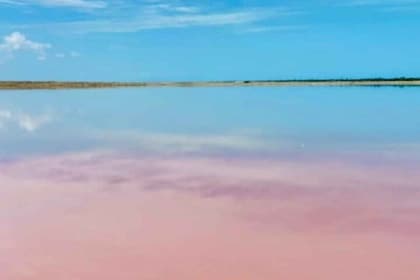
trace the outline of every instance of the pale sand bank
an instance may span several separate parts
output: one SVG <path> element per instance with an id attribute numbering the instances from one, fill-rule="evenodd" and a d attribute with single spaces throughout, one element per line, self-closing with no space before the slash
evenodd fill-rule
<path id="1" fill-rule="evenodd" d="M 285 87 L 293 87 L 300 86 L 304 87 L 311 86 L 327 87 L 332 86 L 420 86 L 420 79 L 356 79 L 354 80 L 289 80 L 267 81 L 218 81 L 196 82 L 71 82 L 49 81 L 0 81 L 0 90 L 23 89 L 68 89 L 91 88 L 106 88 L 129 87 L 255 87 L 262 86 Z"/>

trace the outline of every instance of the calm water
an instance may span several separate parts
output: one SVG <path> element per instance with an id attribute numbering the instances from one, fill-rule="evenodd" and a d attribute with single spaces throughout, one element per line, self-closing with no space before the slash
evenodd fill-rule
<path id="1" fill-rule="evenodd" d="M 0 279 L 15 280 L 139 280 L 188 280 L 233 279 L 348 280 L 420 280 L 420 88 L 221 88 L 215 89 L 133 89 L 70 91 L 32 91 L 0 92 Z"/>

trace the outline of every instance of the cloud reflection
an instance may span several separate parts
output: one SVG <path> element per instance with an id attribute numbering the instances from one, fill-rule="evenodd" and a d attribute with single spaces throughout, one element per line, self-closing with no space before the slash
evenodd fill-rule
<path id="1" fill-rule="evenodd" d="M 274 159 L 270 160 L 217 157 L 186 157 L 174 156 L 168 157 L 131 155 L 99 152 L 70 154 L 25 160 L 6 164 L 0 167 L 2 176 L 13 178 L 18 185 L 20 180 L 36 180 L 61 188 L 70 185 L 83 186 L 97 192 L 137 190 L 141 192 L 171 192 L 188 194 L 207 199 L 230 199 L 232 203 L 242 205 L 247 219 L 276 223 L 294 230 L 362 231 L 382 231 L 390 233 L 420 234 L 420 223 L 417 218 L 420 211 L 420 175 L 413 169 L 408 170 L 397 166 L 369 166 L 354 162 L 340 162 L 333 160 L 303 161 L 283 159 Z"/>
<path id="2" fill-rule="evenodd" d="M 27 113 L 17 112 L 13 112 L 9 110 L 0 110 L 0 128 L 3 128 L 9 125 L 16 125 L 21 129 L 27 132 L 34 132 L 52 121 L 53 119 L 51 115 L 46 113 L 39 115 L 32 115 Z"/>
<path id="3" fill-rule="evenodd" d="M 145 155 L 97 151 L 50 156 L 46 155 L 0 162 L 0 266 L 0 278 L 11 280 L 54 280 L 59 275 L 62 280 L 85 279 L 167 279 L 182 280 L 239 279 L 250 280 L 262 278 L 269 280 L 285 279 L 298 280 L 320 279 L 369 280 L 419 279 L 418 260 L 420 256 L 419 238 L 420 234 L 420 176 L 415 165 L 411 167 L 381 164 L 369 165 L 350 160 L 326 158 L 303 160 L 280 158 L 255 158 L 216 156 Z M 365 271 L 375 271 L 374 277 Z"/>

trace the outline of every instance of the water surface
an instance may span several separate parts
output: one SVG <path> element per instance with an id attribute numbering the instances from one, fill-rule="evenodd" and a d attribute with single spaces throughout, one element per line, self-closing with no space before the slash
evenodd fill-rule
<path id="1" fill-rule="evenodd" d="M 305 280 L 320 279 L 357 279 L 368 280 L 420 279 L 420 171 L 420 95 L 417 88 L 199 88 L 193 89 L 131 89 L 63 91 L 6 91 L 0 93 L 0 278 L 10 280 L 165 279 L 227 279 Z"/>

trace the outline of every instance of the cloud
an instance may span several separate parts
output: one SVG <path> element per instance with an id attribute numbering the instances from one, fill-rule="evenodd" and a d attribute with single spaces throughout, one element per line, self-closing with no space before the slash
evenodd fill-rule
<path id="1" fill-rule="evenodd" d="M 38 5 L 48 7 L 66 7 L 86 9 L 98 9 L 105 8 L 108 4 L 104 1 L 82 0 L 31 0 L 27 1 L 19 0 L 0 0 L 0 4 L 17 5 Z"/>
<path id="2" fill-rule="evenodd" d="M 274 32 L 284 32 L 289 31 L 304 30 L 308 28 L 308 26 L 302 25 L 285 25 L 283 26 L 259 26 L 247 28 L 241 31 L 241 33 L 255 33 Z"/>
<path id="3" fill-rule="evenodd" d="M 41 5 L 48 6 L 62 6 L 66 7 L 85 8 L 92 9 L 105 8 L 107 5 L 105 1 L 98 1 L 78 0 L 37 0 L 39 1 L 34 1 Z"/>
<path id="4" fill-rule="evenodd" d="M 344 3 L 340 3 L 341 6 L 377 6 L 398 5 L 405 5 L 420 4 L 420 0 L 355 0 L 351 1 L 348 1 Z"/>
<path id="5" fill-rule="evenodd" d="M 35 116 L 25 113 L 20 113 L 22 112 L 17 113 L 7 110 L 0 110 L 0 128 L 3 128 L 9 125 L 15 125 L 21 129 L 27 132 L 34 132 L 52 121 L 52 116 L 49 114 L 44 114 Z"/>
<path id="6" fill-rule="evenodd" d="M 93 138 L 103 143 L 110 143 L 119 145 L 130 146 L 150 151 L 166 154 L 213 152 L 222 151 L 229 151 L 233 152 L 238 151 L 269 151 L 275 148 L 275 144 L 266 139 L 258 135 L 239 133 L 211 134 L 203 135 L 181 134 L 159 133 L 144 132 L 122 131 L 117 132 L 113 131 L 112 133 L 106 132 L 101 132 L 93 133 Z"/>
<path id="7" fill-rule="evenodd" d="M 416 12 L 420 10 L 420 0 L 354 0 L 350 1 L 343 3 L 344 2 L 337 3 L 337 6 L 343 7 L 358 8 L 374 8 L 377 10 L 384 12 Z"/>
<path id="8" fill-rule="evenodd" d="M 271 19 L 298 14 L 298 11 L 276 6 L 270 7 L 266 7 L 250 6 L 242 8 L 227 7 L 222 5 L 205 5 L 200 3 L 192 5 L 187 4 L 183 1 L 164 2 L 162 1 L 144 1 L 140 2 L 124 1 L 118 1 L 113 4 L 108 6 L 99 13 L 91 13 L 83 19 L 55 22 L 48 22 L 36 24 L 12 26 L 15 28 L 39 29 L 63 32 L 82 33 L 102 32 L 107 33 L 123 33 L 136 32 L 144 30 L 197 27 L 216 27 L 238 25 L 244 25 L 252 23 L 263 22 Z"/>
<path id="9" fill-rule="evenodd" d="M 262 21 L 274 17 L 276 12 L 269 9 L 252 9 L 254 10 L 232 11 L 209 13 L 192 13 L 172 14 L 168 15 L 159 13 L 147 14 L 140 15 L 133 18 L 125 19 L 97 20 L 75 21 L 76 22 L 57 23 L 51 27 L 72 32 L 80 33 L 101 32 L 114 33 L 135 32 L 143 30 L 178 28 L 182 28 L 199 26 L 203 27 L 208 26 L 220 26 L 237 25 Z"/>
<path id="10" fill-rule="evenodd" d="M 12 57 L 17 52 L 25 51 L 29 51 L 35 53 L 40 61 L 46 59 L 46 51 L 52 46 L 47 43 L 41 43 L 33 41 L 27 39 L 25 35 L 19 32 L 14 32 L 4 37 L 3 41 L 0 45 L 0 52 L 5 53 L 7 57 Z"/>
<path id="11" fill-rule="evenodd" d="M 12 116 L 11 112 L 7 111 L 4 111 L 0 110 L 0 128 L 2 128 L 6 125 L 4 124 L 9 121 L 12 117 Z"/>
<path id="12" fill-rule="evenodd" d="M 33 3 L 66 8 L 76 6 L 80 8 L 101 7 L 100 11 L 90 11 L 82 18 L 53 21 L 46 20 L 39 23 L 10 25 L 10 28 L 31 30 L 31 29 L 63 33 L 128 33 L 146 30 L 196 27 L 217 27 L 246 25 L 258 23 L 266 25 L 268 21 L 302 13 L 302 11 L 282 6 L 234 6 L 223 3 L 212 2 L 208 3 L 198 2 L 190 2 L 182 0 L 176 1 L 145 0 L 141 1 L 123 0 L 112 2 L 112 6 L 109 2 L 101 1 L 77 1 L 73 0 L 61 1 L 18 1 L 10 1 L 22 5 Z"/>
<path id="13" fill-rule="evenodd" d="M 414 163 L 409 169 L 402 166 L 381 164 L 373 166 L 342 159 L 336 160 L 325 158 L 306 161 L 284 158 L 253 158 L 217 156 L 159 156 L 128 153 L 90 151 L 92 152 L 73 153 L 20 160 L 0 165 L 0 181 L 6 177 L 18 179 L 12 186 L 19 186 L 19 180 L 41 181 L 44 187 L 50 184 L 54 189 L 58 186 L 64 190 L 69 186 L 82 188 L 90 193 L 123 191 L 128 192 L 132 190 L 149 193 L 172 192 L 215 200 L 231 199 L 241 205 L 243 217 L 254 222 L 280 225 L 283 229 L 348 233 L 386 232 L 392 235 L 396 234 L 418 236 L 420 232 L 420 223 L 418 219 L 420 208 L 418 202 L 420 198 L 419 186 L 420 176 Z"/>
<path id="14" fill-rule="evenodd" d="M 23 3 L 21 1 L 11 0 L 0 0 L 0 4 L 15 5 L 22 5 Z"/>
<path id="15" fill-rule="evenodd" d="M 150 12 L 155 12 L 160 10 L 163 11 L 169 12 L 190 13 L 196 13 L 202 10 L 201 9 L 201 8 L 197 6 L 177 5 L 173 3 L 165 2 L 158 2 L 156 3 L 151 3 L 150 5 L 146 6 L 149 13 Z"/>
<path id="16" fill-rule="evenodd" d="M 17 122 L 20 127 L 28 132 L 33 132 L 37 130 L 42 126 L 50 122 L 51 121 L 51 117 L 49 115 L 33 116 L 28 115 L 24 114 L 18 115 Z"/>
<path id="17" fill-rule="evenodd" d="M 86 152 L 82 154 L 72 154 L 36 156 L 0 162 L 1 207 L 0 216 L 0 262 L 5 264 L 0 272 L 4 279 L 48 279 L 64 270 L 69 279 L 146 279 L 145 275 L 155 279 L 347 279 L 373 279 L 377 280 L 420 279 L 418 246 L 420 234 L 419 175 L 418 168 L 406 169 L 400 166 L 379 170 L 377 165 L 368 167 L 326 163 L 327 157 L 312 162 L 306 161 L 296 162 L 286 159 L 273 161 L 196 158 L 152 158 L 143 156 Z M 396 182 L 393 189 L 387 188 L 388 180 Z M 99 261 L 86 264 L 86 259 Z M 373 276 L 365 276 L 370 271 L 374 272 Z"/>
<path id="18" fill-rule="evenodd" d="M 63 52 L 55 53 L 55 57 L 60 59 L 68 57 L 73 58 L 79 57 L 81 56 L 80 53 L 79 53 L 75 51 L 72 51 L 68 52 Z"/>

